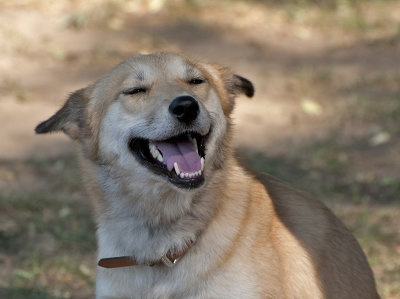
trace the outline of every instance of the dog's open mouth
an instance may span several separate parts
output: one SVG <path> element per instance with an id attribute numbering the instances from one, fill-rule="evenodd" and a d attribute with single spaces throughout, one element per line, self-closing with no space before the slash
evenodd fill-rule
<path id="1" fill-rule="evenodd" d="M 199 187 L 204 183 L 204 174 L 203 176 L 205 157 L 205 146 L 208 135 L 202 137 L 199 133 L 187 132 L 187 133 L 169 138 L 165 140 L 150 140 L 138 138 L 134 138 L 130 140 L 129 145 L 130 150 L 134 153 L 140 162 L 156 174 L 167 177 L 169 181 L 180 188 L 191 189 Z"/>

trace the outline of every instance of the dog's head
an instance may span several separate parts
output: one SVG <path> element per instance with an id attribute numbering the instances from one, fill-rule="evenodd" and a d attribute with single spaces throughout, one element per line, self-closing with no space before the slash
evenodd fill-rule
<path id="1" fill-rule="evenodd" d="M 63 130 L 68 135 L 81 143 L 86 157 L 99 165 L 116 164 L 133 178 L 144 177 L 167 183 L 175 189 L 195 189 L 201 186 L 206 179 L 211 176 L 218 161 L 222 161 L 224 139 L 229 123 L 229 116 L 233 109 L 235 95 L 242 93 L 249 97 L 253 96 L 254 90 L 250 81 L 233 73 L 222 67 L 188 59 L 180 54 L 162 52 L 149 55 L 137 55 L 121 63 L 95 83 L 72 94 L 61 109 L 49 119 L 39 124 L 36 129 L 37 134 Z"/>

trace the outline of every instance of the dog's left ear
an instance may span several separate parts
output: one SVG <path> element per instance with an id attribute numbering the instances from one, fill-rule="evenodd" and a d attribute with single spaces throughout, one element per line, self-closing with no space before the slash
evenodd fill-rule
<path id="1" fill-rule="evenodd" d="M 228 115 L 232 112 L 235 104 L 235 99 L 237 95 L 242 94 L 246 95 L 248 97 L 253 97 L 255 90 L 253 85 L 251 81 L 241 76 L 232 73 L 229 69 L 222 67 L 216 69 L 219 70 L 222 81 L 225 89 L 227 93 L 227 102 L 223 103 L 224 114 Z"/>
<path id="2" fill-rule="evenodd" d="M 248 97 L 253 97 L 254 95 L 255 90 L 253 85 L 252 82 L 245 78 L 241 76 L 234 74 L 233 77 L 233 85 L 230 87 L 234 90 L 233 91 L 234 94 L 241 93 L 245 94 Z"/>
<path id="3" fill-rule="evenodd" d="M 229 98 L 234 99 L 234 97 L 240 94 L 244 94 L 248 97 L 253 97 L 255 92 L 254 86 L 251 81 L 239 75 L 235 74 L 228 68 L 223 66 L 217 65 L 213 65 L 214 69 L 216 70 L 220 80 L 221 80 L 224 87 L 228 94 Z"/>

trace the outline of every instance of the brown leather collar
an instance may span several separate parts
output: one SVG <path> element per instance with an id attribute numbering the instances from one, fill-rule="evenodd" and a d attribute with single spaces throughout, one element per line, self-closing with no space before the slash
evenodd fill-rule
<path id="1" fill-rule="evenodd" d="M 169 267 L 171 267 L 192 247 L 193 241 L 188 241 L 182 250 L 173 252 L 170 251 L 158 260 L 154 261 L 138 263 L 134 257 L 130 256 L 125 256 L 106 258 L 101 259 L 98 261 L 98 265 L 105 268 L 115 268 L 131 266 L 140 265 L 153 266 L 159 264 L 163 264 Z"/>

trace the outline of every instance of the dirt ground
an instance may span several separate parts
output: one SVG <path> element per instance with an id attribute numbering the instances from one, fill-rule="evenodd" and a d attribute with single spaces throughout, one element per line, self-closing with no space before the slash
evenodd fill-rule
<path id="1" fill-rule="evenodd" d="M 57 1 L 23 0 L 12 1 L 0 0 L 0 158 L 0 293 L 5 298 L 91 298 L 94 278 L 94 228 L 81 186 L 75 160 L 73 143 L 63 135 L 35 136 L 33 130 L 36 124 L 45 119 L 58 109 L 70 92 L 88 85 L 118 62 L 136 53 L 146 53 L 161 50 L 175 50 L 227 66 L 254 83 L 257 92 L 254 99 L 238 98 L 234 116 L 236 127 L 235 143 L 240 156 L 250 167 L 271 173 L 320 197 L 349 227 L 361 243 L 371 262 L 382 298 L 400 298 L 400 135 L 400 1 L 185 1 L 63 0 Z M 53 222 L 54 230 L 45 227 Z"/>

